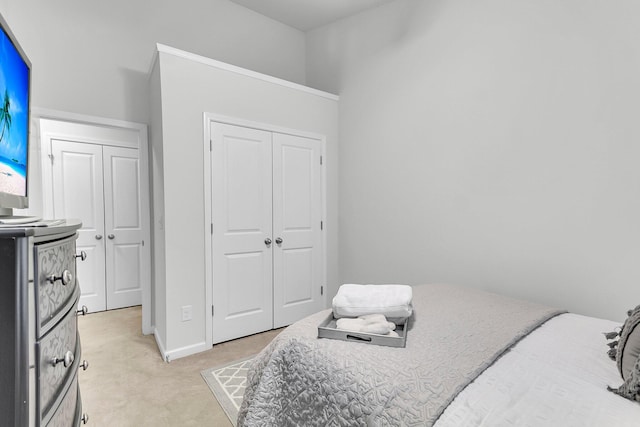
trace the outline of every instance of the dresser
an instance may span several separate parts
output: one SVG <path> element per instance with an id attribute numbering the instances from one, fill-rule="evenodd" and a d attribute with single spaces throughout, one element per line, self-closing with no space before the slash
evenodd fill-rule
<path id="1" fill-rule="evenodd" d="M 80 291 L 76 274 L 76 264 L 85 258 L 85 254 L 76 254 L 77 231 L 82 224 L 76 220 L 67 220 L 61 224 L 47 227 L 28 227 L 0 228 L 0 356 L 3 362 L 0 366 L 0 404 L 1 424 L 8 426 L 43 426 L 60 427 L 77 426 L 88 421 L 88 416 L 83 414 L 77 375 L 88 367 L 88 363 L 81 360 L 81 348 L 77 325 L 77 315 L 86 313 L 86 309 L 78 311 L 77 307 Z"/>

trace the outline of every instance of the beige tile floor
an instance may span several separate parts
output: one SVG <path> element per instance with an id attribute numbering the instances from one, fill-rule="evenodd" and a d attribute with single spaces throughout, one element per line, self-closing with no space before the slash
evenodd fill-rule
<path id="1" fill-rule="evenodd" d="M 141 307 L 129 308 L 80 316 L 78 322 L 82 345 L 82 359 L 86 359 L 90 365 L 88 371 L 79 371 L 79 380 L 84 412 L 89 415 L 89 426 L 99 427 L 140 426 L 231 426 L 230 422 L 200 375 L 201 370 L 224 364 L 239 358 L 255 354 L 268 344 L 279 331 L 271 331 L 215 345 L 208 351 L 167 363 L 162 360 L 153 336 L 144 336 L 141 332 Z"/>

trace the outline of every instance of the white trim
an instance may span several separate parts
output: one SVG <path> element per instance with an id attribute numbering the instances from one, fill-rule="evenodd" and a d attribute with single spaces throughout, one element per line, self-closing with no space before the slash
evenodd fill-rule
<path id="1" fill-rule="evenodd" d="M 328 308 L 327 304 L 328 286 L 328 248 L 327 243 L 328 229 L 329 225 L 327 220 L 328 216 L 327 203 L 326 197 L 327 193 L 327 156 L 326 137 L 322 135 L 321 147 L 322 163 L 321 168 L 322 190 L 322 218 L 321 218 L 323 225 L 321 232 L 322 249 L 323 257 L 323 291 L 322 296 L 323 300 L 323 308 Z"/>
<path id="2" fill-rule="evenodd" d="M 82 123 L 92 125 L 100 125 L 109 127 L 122 128 L 134 130 L 138 130 L 147 129 L 147 125 L 143 123 L 125 121 L 114 119 L 96 116 L 87 115 L 59 110 L 49 109 L 35 107 L 31 110 L 33 118 L 38 119 L 49 119 L 77 123 Z"/>
<path id="3" fill-rule="evenodd" d="M 179 348 L 174 350 L 161 352 L 163 358 L 166 362 L 170 362 L 176 359 L 188 356 L 202 352 L 210 349 L 212 347 L 204 342 L 200 342 L 195 344 Z"/>
<path id="4" fill-rule="evenodd" d="M 271 83 L 280 85 L 292 89 L 297 90 L 339 102 L 339 96 L 337 95 L 315 89 L 296 83 L 275 77 L 250 70 L 230 64 L 188 52 L 158 43 L 157 50 L 154 55 L 151 65 L 152 70 L 157 60 L 158 53 L 162 52 L 168 54 L 204 64 L 212 67 L 239 74 Z"/>
<path id="5" fill-rule="evenodd" d="M 77 122 L 47 118 L 39 118 L 38 122 L 41 133 L 41 140 L 45 142 L 52 137 L 63 140 L 72 140 L 82 133 L 82 129 L 92 128 L 99 129 L 101 134 L 99 137 L 88 136 L 82 135 L 83 143 L 103 146 L 107 146 L 136 149 L 142 149 L 141 139 L 142 129 L 134 129 L 104 125 L 97 123 Z M 74 129 L 69 132 L 68 128 Z"/>
<path id="6" fill-rule="evenodd" d="M 204 112 L 205 123 L 214 122 L 238 126 L 253 129 L 290 135 L 320 140 L 324 143 L 326 141 L 326 137 L 321 134 L 294 129 L 266 123 L 259 122 L 213 113 Z"/>
<path id="7" fill-rule="evenodd" d="M 150 209 L 149 146 L 147 124 L 117 120 L 61 111 L 36 108 L 32 110 L 32 115 L 38 126 L 38 132 L 40 147 L 42 172 L 43 211 L 45 217 L 53 217 L 53 204 L 52 171 L 50 158 L 51 146 L 42 145 L 49 137 L 49 133 L 41 131 L 40 124 L 42 119 L 55 121 L 99 126 L 136 132 L 138 136 L 136 147 L 139 151 L 142 219 L 143 237 L 145 249 L 143 253 L 144 261 L 147 267 L 143 272 L 142 305 L 142 332 L 146 335 L 153 333 L 153 326 L 151 322 L 151 274 L 152 262 L 150 253 L 152 245 L 150 227 Z"/>
<path id="8" fill-rule="evenodd" d="M 154 337 L 159 351 L 162 359 L 167 362 L 169 361 L 166 356 L 166 352 L 165 348 L 166 348 L 158 331 L 155 327 L 153 330 Z"/>
<path id="9" fill-rule="evenodd" d="M 326 193 L 327 189 L 326 162 L 326 136 L 320 134 L 292 129 L 243 119 L 205 112 L 203 116 L 203 130 L 204 196 L 204 229 L 206 229 L 204 246 L 205 262 L 205 319 L 206 348 L 213 347 L 213 317 L 210 311 L 213 304 L 213 284 L 212 235 L 210 231 L 212 222 L 211 191 L 212 168 L 211 163 L 211 123 L 215 122 L 271 132 L 308 138 L 318 140 L 321 145 L 321 154 L 323 158 L 323 164 L 321 169 L 322 191 L 322 219 L 324 225 L 322 233 L 322 248 L 323 282 L 324 292 L 322 296 L 323 302 L 323 307 L 327 307 L 327 296 L 328 292 L 327 277 L 327 206 Z"/>
<path id="10" fill-rule="evenodd" d="M 170 362 L 176 359 L 192 355 L 210 349 L 211 347 L 210 345 L 201 342 L 193 345 L 187 346 L 174 350 L 170 351 L 166 351 L 166 347 L 162 339 L 158 330 L 154 327 L 153 333 L 156 343 L 162 359 L 166 362 Z"/>
<path id="11" fill-rule="evenodd" d="M 143 239 L 145 250 L 142 251 L 142 263 L 147 266 L 146 271 L 142 272 L 145 276 L 143 280 L 142 295 L 142 333 L 145 335 L 152 333 L 153 327 L 151 320 L 153 309 L 151 296 L 152 276 L 151 271 L 153 267 L 152 257 L 151 222 L 151 208 L 150 204 L 151 200 L 150 165 L 149 160 L 149 146 L 147 125 L 139 129 L 140 141 L 139 155 L 140 169 L 140 178 L 141 192 L 146 190 L 146 194 L 141 194 L 142 223 Z"/>
<path id="12" fill-rule="evenodd" d="M 205 338 L 206 344 L 210 349 L 213 345 L 213 323 L 212 314 L 209 307 L 213 307 L 213 294 L 212 296 L 213 276 L 212 241 L 213 237 L 212 228 L 211 185 L 212 170 L 211 165 L 211 134 L 210 129 L 211 115 L 205 112 L 203 115 L 203 134 L 204 138 L 203 142 L 204 192 L 204 222 L 205 238 L 204 242 L 205 268 Z"/>

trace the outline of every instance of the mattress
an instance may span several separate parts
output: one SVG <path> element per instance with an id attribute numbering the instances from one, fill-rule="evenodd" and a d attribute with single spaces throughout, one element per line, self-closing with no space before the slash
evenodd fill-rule
<path id="1" fill-rule="evenodd" d="M 636 426 L 640 426 L 640 405 L 607 391 L 606 386 L 618 387 L 622 382 L 615 364 L 606 354 L 608 348 L 602 332 L 613 330 L 621 324 L 605 320 L 568 313 L 553 318 L 527 336 L 499 359 L 474 381 L 461 391 L 440 417 L 435 427 L 488 426 Z"/>

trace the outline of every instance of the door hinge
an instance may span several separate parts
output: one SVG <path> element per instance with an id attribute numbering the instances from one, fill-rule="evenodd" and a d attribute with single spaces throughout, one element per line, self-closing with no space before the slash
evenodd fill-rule
<path id="1" fill-rule="evenodd" d="M 320 165 L 323 165 L 323 156 L 320 156 Z"/>
<path id="2" fill-rule="evenodd" d="M 320 228 L 322 231 L 323 229 L 323 221 L 321 221 Z"/>
<path id="3" fill-rule="evenodd" d="M 52 154 L 48 154 L 48 156 L 50 159 L 52 166 L 54 163 L 54 155 Z"/>
<path id="4" fill-rule="evenodd" d="M 213 142 L 211 138 L 210 140 L 210 151 L 212 151 L 212 146 Z"/>
<path id="5" fill-rule="evenodd" d="M 211 230 L 211 234 L 213 235 L 214 231 L 213 227 L 213 223 L 211 223 L 211 228 L 210 226 Z"/>
<path id="6" fill-rule="evenodd" d="M 321 297 L 323 294 L 323 288 L 325 287 L 321 286 Z"/>
<path id="7" fill-rule="evenodd" d="M 143 241 L 142 239 L 141 244 L 144 248 L 145 244 L 144 239 Z"/>
<path id="8" fill-rule="evenodd" d="M 212 305 L 212 315 L 213 317 L 215 313 L 214 309 L 214 305 Z"/>

